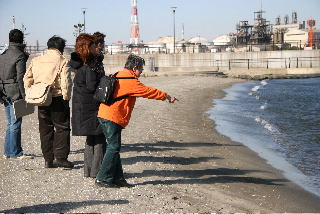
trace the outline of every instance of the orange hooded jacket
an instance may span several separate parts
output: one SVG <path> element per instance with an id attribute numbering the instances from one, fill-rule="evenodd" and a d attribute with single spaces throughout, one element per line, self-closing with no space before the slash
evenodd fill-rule
<path id="1" fill-rule="evenodd" d="M 136 97 L 142 97 L 150 99 L 162 100 L 166 100 L 167 93 L 166 93 L 154 88 L 146 86 L 140 82 L 135 74 L 132 70 L 125 69 L 118 72 L 117 77 L 134 77 L 137 79 L 118 79 L 115 86 L 114 97 L 116 98 L 121 96 L 128 95 L 128 97 L 114 103 L 109 106 L 105 104 L 101 103 L 99 109 L 97 117 L 105 119 L 111 121 L 118 124 L 123 127 L 127 126 L 129 122 L 131 115 L 133 109 L 136 101 Z"/>

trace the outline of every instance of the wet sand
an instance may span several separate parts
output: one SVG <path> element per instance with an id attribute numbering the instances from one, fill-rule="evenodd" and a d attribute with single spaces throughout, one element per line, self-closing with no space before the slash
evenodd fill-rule
<path id="1" fill-rule="evenodd" d="M 283 177 L 280 171 L 273 168 L 269 165 L 255 153 L 244 146 L 217 133 L 214 128 L 214 121 L 210 120 L 206 112 L 211 106 L 213 98 L 221 98 L 224 94 L 222 89 L 244 80 L 225 78 L 193 76 L 181 76 L 177 77 L 163 77 L 141 78 L 143 83 L 163 90 L 177 97 L 180 101 L 174 104 L 158 101 L 138 98 L 129 126 L 123 130 L 122 162 L 128 182 L 136 184 L 135 188 L 107 189 L 94 187 L 94 179 L 83 177 L 83 159 L 84 137 L 72 137 L 70 160 L 76 164 L 75 169 L 69 170 L 59 169 L 45 169 L 40 146 L 37 118 L 36 113 L 24 118 L 22 133 L 24 153 L 36 155 L 35 159 L 22 161 L 0 159 L 0 212 L 137 212 L 286 212 L 320 212 L 319 197 L 305 191 L 301 188 Z M 6 122 L 3 105 L 0 109 L 0 141 L 3 146 Z M 0 152 L 4 153 L 1 145 Z"/>

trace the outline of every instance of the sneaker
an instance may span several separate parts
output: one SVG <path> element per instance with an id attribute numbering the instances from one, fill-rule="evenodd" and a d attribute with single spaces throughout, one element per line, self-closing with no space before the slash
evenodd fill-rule
<path id="1" fill-rule="evenodd" d="M 22 156 L 14 157 L 9 157 L 9 159 L 18 160 L 22 160 L 33 159 L 34 157 L 33 156 L 23 155 Z"/>
<path id="2" fill-rule="evenodd" d="M 11 157 L 4 155 L 3 154 L 3 159 L 9 159 Z"/>
<path id="3" fill-rule="evenodd" d="M 67 160 L 54 160 L 53 163 L 54 167 L 58 167 L 69 168 L 73 168 L 74 166 L 75 165 L 71 162 Z"/>

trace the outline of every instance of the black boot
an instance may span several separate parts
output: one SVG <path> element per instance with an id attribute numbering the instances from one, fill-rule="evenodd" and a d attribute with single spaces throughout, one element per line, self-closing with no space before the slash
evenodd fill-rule
<path id="1" fill-rule="evenodd" d="M 57 167 L 69 168 L 73 168 L 74 166 L 75 165 L 71 162 L 67 160 L 54 160 L 53 163 L 54 166 Z"/>
<path id="2" fill-rule="evenodd" d="M 111 182 L 108 182 L 96 180 L 95 183 L 96 186 L 107 188 L 119 188 L 119 186 Z"/>
<path id="3" fill-rule="evenodd" d="M 113 183 L 118 186 L 120 187 L 124 187 L 131 188 L 135 186 L 136 185 L 130 184 L 124 179 L 116 181 L 113 182 Z"/>
<path id="4" fill-rule="evenodd" d="M 45 161 L 45 168 L 54 168 L 53 161 Z"/>

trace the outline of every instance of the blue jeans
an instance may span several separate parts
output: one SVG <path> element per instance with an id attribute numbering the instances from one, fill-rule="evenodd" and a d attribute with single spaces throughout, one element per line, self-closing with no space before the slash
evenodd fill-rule
<path id="1" fill-rule="evenodd" d="M 111 121 L 100 118 L 98 118 L 99 121 L 103 130 L 103 132 L 106 138 L 107 147 L 106 148 L 106 152 L 97 175 L 96 179 L 100 181 L 111 182 L 119 181 L 124 179 L 123 171 L 120 157 L 121 141 L 121 132 L 123 128 L 119 125 Z"/>
<path id="2" fill-rule="evenodd" d="M 8 122 L 6 132 L 4 147 L 4 155 L 8 156 L 9 157 L 18 157 L 23 155 L 23 153 L 21 145 L 21 130 L 22 118 L 16 119 L 15 119 L 13 106 L 11 101 L 8 97 L 4 100 L 5 110 L 6 115 Z"/>

